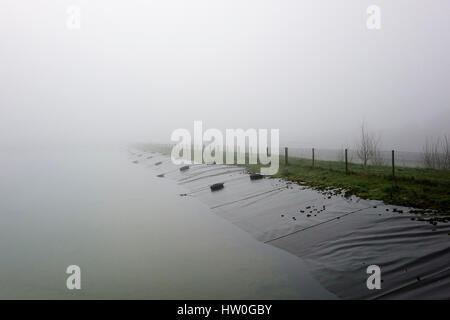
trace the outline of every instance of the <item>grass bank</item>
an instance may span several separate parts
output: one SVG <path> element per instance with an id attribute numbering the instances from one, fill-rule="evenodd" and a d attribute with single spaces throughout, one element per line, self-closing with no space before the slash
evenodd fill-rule
<path id="1" fill-rule="evenodd" d="M 285 165 L 284 157 L 280 157 L 280 168 L 276 177 L 302 184 L 321 191 L 325 191 L 336 188 L 345 190 L 347 196 L 354 195 L 366 199 L 381 200 L 388 204 L 435 210 L 441 213 L 450 213 L 450 170 L 398 167 L 395 171 L 395 178 L 392 177 L 392 168 L 388 166 L 369 166 L 365 168 L 359 164 L 348 164 L 348 174 L 345 173 L 345 163 L 336 161 L 316 161 L 313 169 L 311 160 L 291 157 L 287 158 L 289 165 Z M 245 165 L 250 172 L 259 172 L 261 165 Z"/>
<path id="2" fill-rule="evenodd" d="M 380 200 L 388 204 L 412 207 L 425 210 L 429 213 L 450 213 L 450 171 L 420 168 L 396 167 L 395 174 L 395 180 L 392 176 L 392 168 L 388 166 L 368 166 L 364 168 L 361 164 L 348 163 L 348 175 L 345 171 L 345 163 L 338 161 L 324 161 L 316 160 L 313 169 L 311 160 L 292 157 L 288 158 L 289 165 L 285 165 L 284 157 L 280 156 L 280 169 L 274 178 L 280 178 L 307 186 L 326 193 L 345 190 L 346 196 L 354 195 L 366 199 Z M 166 145 L 147 145 L 144 149 L 160 152 L 164 154 L 170 154 L 171 147 Z M 245 165 L 249 172 L 259 172 L 261 165 Z"/>

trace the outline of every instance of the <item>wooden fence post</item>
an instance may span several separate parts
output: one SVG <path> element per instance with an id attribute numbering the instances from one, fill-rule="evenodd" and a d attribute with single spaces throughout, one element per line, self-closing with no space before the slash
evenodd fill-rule
<path id="1" fill-rule="evenodd" d="M 312 148 L 312 166 L 314 169 L 315 155 L 314 148 Z"/>
<path id="2" fill-rule="evenodd" d="M 348 149 L 345 149 L 345 173 L 348 174 Z"/>
<path id="3" fill-rule="evenodd" d="M 394 150 L 392 150 L 392 175 L 395 180 L 395 161 Z"/>
<path id="4" fill-rule="evenodd" d="M 288 147 L 285 147 L 285 165 L 288 165 Z"/>

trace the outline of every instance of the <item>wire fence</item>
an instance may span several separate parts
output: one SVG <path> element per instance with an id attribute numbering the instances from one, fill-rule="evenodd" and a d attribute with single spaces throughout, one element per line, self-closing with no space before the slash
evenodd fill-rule
<path id="1" fill-rule="evenodd" d="M 425 154 L 421 152 L 410 152 L 393 150 L 389 151 L 385 150 L 377 150 L 376 154 L 372 154 L 365 165 L 359 154 L 358 150 L 354 149 L 334 149 L 287 147 L 282 146 L 279 150 L 280 160 L 282 164 L 289 164 L 307 165 L 311 167 L 356 172 L 369 169 L 375 172 L 377 171 L 384 174 L 391 173 L 395 176 L 395 170 L 403 168 L 428 168 L 425 160 Z M 250 149 L 248 146 L 242 149 L 236 145 L 233 152 L 237 154 L 254 154 L 258 151 Z M 173 144 L 161 144 L 152 146 L 154 150 L 156 148 L 169 154 L 174 146 Z M 191 148 L 193 155 L 197 149 L 202 155 L 202 148 L 196 148 L 193 145 Z M 267 148 L 267 154 L 270 154 L 270 148 Z M 224 154 L 229 150 L 223 150 Z M 287 154 L 287 163 L 286 160 L 286 152 Z"/>
<path id="2" fill-rule="evenodd" d="M 345 162 L 345 149 L 298 148 L 288 147 L 288 156 L 295 158 L 308 159 L 312 160 L 314 155 L 314 160 L 319 161 L 314 164 L 320 165 L 320 161 L 326 161 Z M 394 151 L 394 156 L 395 164 L 399 167 L 424 168 L 423 154 L 419 152 Z M 376 156 L 370 158 L 367 165 L 380 166 L 391 166 L 392 160 L 392 151 L 377 151 Z M 358 155 L 358 151 L 353 149 L 347 149 L 347 157 L 348 163 L 357 164 L 363 164 L 363 160 Z M 280 149 L 280 155 L 284 155 L 285 151 L 285 146 Z"/>

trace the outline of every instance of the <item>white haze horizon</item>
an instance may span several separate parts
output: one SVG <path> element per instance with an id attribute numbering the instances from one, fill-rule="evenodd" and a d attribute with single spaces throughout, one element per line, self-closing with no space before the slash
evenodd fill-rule
<path id="1" fill-rule="evenodd" d="M 427 1 L 368 1 L 224 0 L 112 1 L 100 0 L 59 1 L 41 0 L 3 0 L 0 15 L 0 147 L 95 145 L 146 143 L 169 143 L 172 131 L 182 128 L 192 131 L 195 120 L 203 121 L 204 129 L 280 129 L 280 146 L 335 149 L 356 146 L 362 122 L 381 139 L 381 148 L 386 150 L 421 151 L 427 139 L 450 135 L 450 16 L 450 2 L 445 0 Z M 366 8 L 374 3 L 381 8 L 381 30 L 368 30 Z M 66 28 L 67 8 L 72 5 L 81 8 L 81 29 L 73 30 Z"/>

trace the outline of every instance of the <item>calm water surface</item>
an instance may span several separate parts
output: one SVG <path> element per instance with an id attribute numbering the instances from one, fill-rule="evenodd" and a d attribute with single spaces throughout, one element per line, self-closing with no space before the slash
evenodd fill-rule
<path id="1" fill-rule="evenodd" d="M 77 148 L 2 149 L 0 162 L 0 298 L 7 299 L 19 298 L 104 299 L 115 298 L 136 299 L 289 298 L 333 298 L 309 274 L 303 261 L 283 251 L 256 241 L 243 231 L 210 212 L 208 208 L 196 199 L 178 196 L 184 190 L 173 181 L 157 178 L 152 170 L 131 163 L 126 148 L 99 149 Z M 66 287 L 66 267 L 73 264 L 81 267 L 82 289 L 69 291 Z"/>

